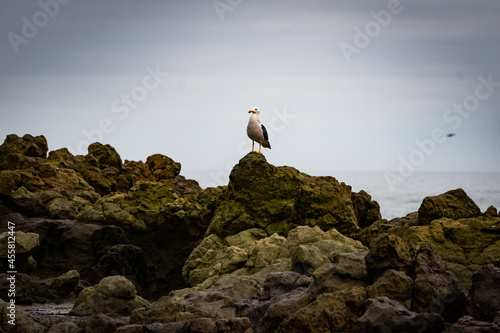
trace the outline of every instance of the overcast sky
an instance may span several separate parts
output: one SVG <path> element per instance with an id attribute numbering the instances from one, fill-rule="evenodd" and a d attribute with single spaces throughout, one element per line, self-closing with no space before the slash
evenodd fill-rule
<path id="1" fill-rule="evenodd" d="M 276 165 L 289 165 L 311 174 L 332 170 L 363 170 L 390 171 L 405 178 L 410 171 L 500 171 L 500 1 L 466 1 L 452 0 L 428 1 L 278 1 L 222 0 L 158 1 L 55 0 L 3 0 L 0 4 L 0 141 L 8 134 L 46 135 L 50 150 L 66 147 L 76 154 L 86 154 L 86 147 L 93 140 L 114 146 L 123 159 L 144 161 L 150 154 L 161 153 L 181 163 L 186 176 L 197 170 L 210 170 L 214 183 L 228 182 L 223 176 L 250 150 L 251 144 L 245 133 L 251 107 L 261 108 L 261 120 L 270 133 L 272 150 L 263 149 L 267 160 Z"/>

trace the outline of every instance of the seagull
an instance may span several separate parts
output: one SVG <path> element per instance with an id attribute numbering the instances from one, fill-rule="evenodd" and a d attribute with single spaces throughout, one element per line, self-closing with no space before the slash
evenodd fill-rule
<path id="1" fill-rule="evenodd" d="M 261 146 L 271 149 L 271 146 L 268 138 L 268 134 L 266 128 L 260 122 L 259 114 L 260 116 L 260 111 L 258 107 L 254 107 L 254 108 L 247 112 L 251 114 L 247 128 L 247 133 L 248 137 L 252 140 L 252 152 L 254 152 L 254 143 L 257 142 L 259 143 L 259 149 L 258 153 L 261 154 Z"/>

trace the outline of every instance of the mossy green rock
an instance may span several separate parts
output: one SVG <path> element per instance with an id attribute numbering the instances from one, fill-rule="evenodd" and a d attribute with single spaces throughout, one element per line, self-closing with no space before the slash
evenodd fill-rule
<path id="1" fill-rule="evenodd" d="M 419 226 L 415 226 L 408 228 L 404 234 L 404 238 L 409 240 L 414 244 L 418 245 L 424 242 L 429 242 L 439 254 L 442 260 L 444 268 L 452 274 L 457 280 L 462 289 L 468 289 L 471 284 L 471 280 L 473 272 L 479 270 L 484 265 L 489 264 L 500 265 L 500 235 L 498 232 L 500 225 L 500 218 L 475 217 L 464 219 L 454 220 L 447 218 L 443 218 L 432 221 L 429 225 Z"/>
<path id="2" fill-rule="evenodd" d="M 424 199 L 418 211 L 418 223 L 422 225 L 428 224 L 434 220 L 442 217 L 446 217 L 455 220 L 463 218 L 468 218 L 477 216 L 481 213 L 479 208 L 469 196 L 465 192 L 462 188 L 452 190 L 437 196 L 431 196 L 424 198 Z"/>
<path id="3" fill-rule="evenodd" d="M 249 153 L 233 169 L 230 175 L 230 181 L 226 192 L 221 198 L 221 203 L 217 208 L 206 234 L 215 234 L 223 238 L 247 229 L 256 228 L 264 229 L 270 235 L 274 233 L 286 236 L 290 230 L 299 225 L 318 226 L 323 230 L 327 230 L 333 227 L 345 234 L 350 234 L 359 229 L 356 212 L 351 196 L 351 188 L 332 177 L 316 177 L 310 176 L 290 167 L 276 167 L 268 163 L 263 156 L 255 153 Z"/>
<path id="4" fill-rule="evenodd" d="M 151 306 L 149 302 L 138 296 L 134 285 L 129 280 L 122 276 L 110 276 L 103 279 L 95 286 L 86 288 L 80 293 L 70 314 L 86 316 L 100 313 L 109 314 L 129 315 L 136 308 Z"/>
<path id="5" fill-rule="evenodd" d="M 14 239 L 15 239 L 15 246 L 16 254 L 22 254 L 31 253 L 35 250 L 40 246 L 39 235 L 35 233 L 25 233 L 21 231 L 16 231 Z M 8 251 L 8 241 L 10 241 L 8 232 L 4 232 L 0 234 L 0 258 L 7 258 Z"/>
<path id="6" fill-rule="evenodd" d="M 192 286 L 198 285 L 199 289 L 205 289 L 211 286 L 221 277 L 228 274 L 240 276 L 244 275 L 251 276 L 256 280 L 262 282 L 266 275 L 272 272 L 294 269 L 302 273 L 308 273 L 326 263 L 330 263 L 336 259 L 336 255 L 340 253 L 367 253 L 368 249 L 359 242 L 343 235 L 333 228 L 325 232 L 318 227 L 299 226 L 290 231 L 287 238 L 276 234 L 266 237 L 263 229 L 249 229 L 223 239 L 214 234 L 205 237 L 199 245 L 192 251 L 183 268 L 183 276 L 187 283 Z"/>
<path id="7" fill-rule="evenodd" d="M 212 215 L 214 202 L 221 190 L 212 188 L 200 191 L 196 194 L 185 196 L 178 195 L 174 187 L 167 183 L 143 180 L 139 180 L 128 193 L 114 193 L 97 200 L 93 206 L 79 214 L 75 219 L 85 222 L 116 225 L 144 231 L 168 223 L 174 225 L 186 225 L 192 228 L 205 230 Z"/>

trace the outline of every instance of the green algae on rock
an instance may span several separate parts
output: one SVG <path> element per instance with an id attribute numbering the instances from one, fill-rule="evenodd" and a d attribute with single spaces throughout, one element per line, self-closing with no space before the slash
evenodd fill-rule
<path id="1" fill-rule="evenodd" d="M 310 176 L 290 167 L 276 167 L 268 163 L 262 155 L 251 153 L 244 156 L 232 170 L 228 187 L 226 191 L 221 197 L 221 202 L 216 210 L 206 234 L 217 234 L 220 238 L 236 234 L 241 231 L 252 228 L 260 228 L 265 230 L 269 236 L 275 233 L 286 236 L 290 230 L 299 225 L 318 226 L 323 230 L 334 228 L 345 234 L 351 234 L 359 230 L 357 216 L 366 216 L 358 211 L 354 205 L 351 195 L 351 187 L 339 182 L 334 177 L 318 177 Z M 380 213 L 372 212 L 370 216 L 372 222 L 380 217 Z M 363 201 L 372 199 L 368 195 Z M 365 220 L 363 223 L 370 224 Z"/>
<path id="2" fill-rule="evenodd" d="M 129 280 L 122 276 L 110 276 L 101 280 L 97 285 L 86 288 L 80 293 L 72 310 L 71 314 L 83 316 L 101 313 L 112 313 L 120 315 L 129 315 L 134 309 L 142 307 L 149 306 L 149 302 L 138 296 L 134 285 Z"/>

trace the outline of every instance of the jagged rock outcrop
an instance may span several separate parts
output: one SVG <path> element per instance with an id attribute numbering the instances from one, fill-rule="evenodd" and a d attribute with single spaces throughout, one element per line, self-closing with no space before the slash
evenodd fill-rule
<path id="1" fill-rule="evenodd" d="M 264 229 L 268 235 L 277 234 L 284 236 L 295 227 L 300 225 L 317 226 L 324 230 L 335 228 L 341 232 L 348 235 L 359 230 L 358 216 L 364 226 L 381 217 L 376 204 L 372 202 L 370 197 L 361 194 L 351 197 L 351 188 L 332 177 L 316 177 L 310 176 L 290 167 L 276 167 L 268 163 L 263 155 L 251 153 L 242 158 L 232 170 L 228 187 L 223 195 L 207 231 L 207 235 L 214 234 L 222 238 L 252 228 Z"/>
<path id="2" fill-rule="evenodd" d="M 364 190 L 356 193 L 333 177 L 313 177 L 287 166 L 277 167 L 268 163 L 263 155 L 252 153 L 245 155 L 232 170 L 228 186 L 204 189 L 180 175 L 180 164 L 161 154 L 152 155 L 144 162 L 124 161 L 112 146 L 92 143 L 86 156 L 74 156 L 65 148 L 50 152 L 44 137 L 10 135 L 0 147 L 0 226 L 5 232 L 9 221 L 16 226 L 16 301 L 19 306 L 17 329 L 37 332 L 78 331 L 104 329 L 120 332 L 293 332 L 444 331 L 495 331 L 500 322 L 497 292 L 500 245 L 500 216 L 493 206 L 482 215 L 473 201 L 460 189 L 424 199 L 419 211 L 388 221 L 381 218 L 378 204 Z M 21 307 L 34 303 L 71 301 L 78 297 L 72 312 L 85 317 L 45 317 L 36 310 L 24 312 Z M 10 286 L 7 274 L 1 274 L 0 292 L 5 296 Z M 0 303 L 3 330 L 12 330 L 6 323 L 6 303 Z M 0 250 L 6 246 L 5 235 L 0 235 Z M 130 315 L 131 324 L 116 315 Z M 8 263 L 4 255 L 2 268 Z"/>

